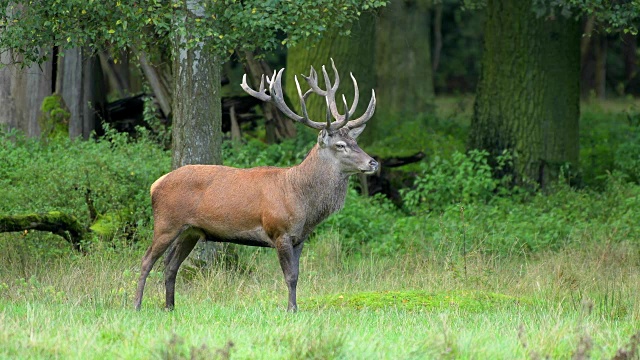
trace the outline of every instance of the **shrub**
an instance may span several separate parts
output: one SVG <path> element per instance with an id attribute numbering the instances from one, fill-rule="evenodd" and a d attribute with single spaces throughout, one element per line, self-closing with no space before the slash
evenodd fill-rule
<path id="1" fill-rule="evenodd" d="M 604 187 L 607 174 L 616 171 L 626 174 L 632 181 L 640 182 L 640 113 L 636 107 L 632 106 L 622 111 L 613 113 L 606 111 L 597 105 L 591 105 L 582 110 L 580 140 L 580 167 L 583 180 L 585 185 L 600 188 Z"/>
<path id="2" fill-rule="evenodd" d="M 134 230 L 150 223 L 151 217 L 151 206 L 149 198 L 149 186 L 160 176 L 170 170 L 170 155 L 143 135 L 134 142 L 126 135 L 107 129 L 104 137 L 88 141 L 76 140 L 60 137 L 44 142 L 26 138 L 16 131 L 0 132 L 0 185 L 3 189 L 0 214 L 17 214 L 52 211 L 60 211 L 73 215 L 89 226 L 93 217 L 110 222 L 108 235 L 113 236 L 115 231 L 127 231 L 129 236 Z"/>
<path id="3" fill-rule="evenodd" d="M 401 191 L 406 208 L 414 213 L 421 210 L 441 210 L 451 205 L 460 203 L 465 204 L 477 202 L 488 202 L 493 198 L 497 191 L 509 192 L 507 187 L 500 188 L 502 183 L 510 179 L 504 179 L 500 180 L 493 177 L 494 169 L 489 165 L 487 151 L 472 150 L 467 154 L 455 152 L 450 160 L 439 157 L 435 157 L 430 163 L 421 163 L 421 168 L 411 189 L 405 189 Z M 511 161 L 511 156 L 506 152 L 497 158 L 499 170 Z"/>

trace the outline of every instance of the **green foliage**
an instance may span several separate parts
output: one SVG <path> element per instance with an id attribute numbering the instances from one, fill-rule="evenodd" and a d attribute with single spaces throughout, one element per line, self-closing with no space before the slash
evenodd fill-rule
<path id="1" fill-rule="evenodd" d="M 345 208 L 333 215 L 318 227 L 317 234 L 332 231 L 340 233 L 342 248 L 350 254 L 355 254 L 370 251 L 378 253 L 390 254 L 399 250 L 398 243 L 394 242 L 392 236 L 394 229 L 394 224 L 401 213 L 390 201 L 383 196 L 365 197 L 360 196 L 352 186 L 347 193 Z"/>
<path id="2" fill-rule="evenodd" d="M 138 229 L 145 230 L 150 228 L 151 218 L 151 208 L 149 198 L 149 187 L 154 180 L 170 170 L 169 154 L 151 141 L 145 130 L 139 140 L 133 141 L 126 135 L 107 128 L 105 137 L 90 141 L 70 140 L 66 137 L 59 137 L 45 143 L 26 138 L 18 132 L 0 132 L 0 186 L 3 190 L 0 205 L 0 213 L 15 214 L 54 211 L 59 211 L 75 216 L 81 223 L 91 225 L 91 207 L 95 208 L 100 222 L 94 226 L 104 229 L 109 218 L 110 230 L 105 232 L 111 236 L 116 232 L 124 232 L 130 236 Z"/>
<path id="3" fill-rule="evenodd" d="M 464 140 L 467 134 L 467 120 L 455 114 L 443 119 L 432 115 L 422 114 L 412 118 L 406 117 L 395 117 L 389 116 L 380 127 L 385 137 L 370 144 L 365 132 L 362 137 L 362 143 L 369 153 L 383 158 L 412 155 L 421 151 L 427 154 L 441 154 L 448 157 L 456 151 L 463 151 L 465 147 Z"/>
<path id="4" fill-rule="evenodd" d="M 638 21 L 640 21 L 640 1 L 636 0 L 626 1 L 598 0 L 553 0 L 548 2 L 548 10 L 552 12 L 554 7 L 563 8 L 567 8 L 566 11 L 573 10 L 590 17 L 594 17 L 607 32 L 616 32 L 621 31 L 624 33 L 638 34 Z M 537 6 L 543 9 L 545 8 L 543 0 L 536 0 Z"/>
<path id="5" fill-rule="evenodd" d="M 152 97 L 150 96 L 144 97 L 143 119 L 145 123 L 149 125 L 151 134 L 155 141 L 168 149 L 171 147 L 172 136 L 171 127 L 163 123 L 158 113 L 158 109 Z M 144 92 L 148 93 L 152 90 L 146 88 Z"/>
<path id="6" fill-rule="evenodd" d="M 249 139 L 245 145 L 238 149 L 230 140 L 223 143 L 223 157 L 225 165 L 235 167 L 246 168 L 260 166 L 278 166 L 283 167 L 296 165 L 302 161 L 312 146 L 297 139 L 288 139 L 278 144 L 269 145 L 257 139 Z"/>
<path id="7" fill-rule="evenodd" d="M 572 16 L 578 18 L 581 14 L 590 17 L 594 17 L 603 29 L 607 32 L 617 32 L 630 33 L 634 35 L 638 34 L 638 22 L 640 19 L 640 1 L 636 0 L 625 1 L 605 0 L 532 0 L 532 11 L 539 17 L 547 17 L 552 18 L 558 16 L 570 17 Z M 463 8 L 473 10 L 484 9 L 487 5 L 487 0 L 463 0 Z"/>
<path id="8" fill-rule="evenodd" d="M 604 109 L 598 102 L 583 107 L 581 119 L 581 130 L 580 137 L 581 149 L 580 156 L 582 181 L 585 185 L 598 188 L 603 187 L 609 173 L 618 172 L 628 177 L 628 179 L 637 183 L 640 182 L 640 112 L 635 105 L 622 104 L 623 111 L 615 111 Z"/>
<path id="9" fill-rule="evenodd" d="M 429 159 L 403 170 L 403 176 L 414 181 L 401 191 L 404 206 L 401 210 L 383 196 L 363 197 L 358 192 L 355 178 L 348 191 L 345 208 L 332 216 L 318 227 L 312 241 L 334 233 L 340 236 L 339 247 L 349 256 L 384 255 L 418 251 L 442 251 L 456 255 L 476 251 L 500 255 L 536 252 L 576 245 L 589 239 L 607 238 L 611 243 L 636 242 L 640 240 L 633 211 L 640 205 L 638 118 L 634 108 L 628 108 L 626 114 L 612 113 L 592 104 L 583 111 L 582 166 L 583 188 L 571 188 L 565 175 L 543 194 L 512 187 L 509 178 L 496 179 L 493 175 L 512 161 L 507 152 L 500 157 L 497 168 L 490 167 L 485 151 L 459 152 L 463 144 L 459 139 L 467 130 L 457 117 L 406 119 L 390 137 L 393 141 L 364 146 L 372 154 L 371 148 L 395 150 L 394 141 L 420 144 L 415 149 L 425 149 Z M 169 153 L 155 143 L 156 137 L 144 129 L 136 140 L 109 130 L 103 139 L 88 141 L 73 141 L 60 137 L 44 143 L 26 138 L 16 132 L 3 132 L 0 138 L 0 187 L 3 191 L 0 213 L 13 214 L 60 211 L 73 215 L 103 238 L 127 239 L 137 236 L 149 237 L 152 227 L 148 189 L 152 182 L 170 169 Z M 315 133 L 301 131 L 298 138 L 270 146 L 250 137 L 240 146 L 224 142 L 225 165 L 240 167 L 269 166 L 292 166 L 301 162 L 315 141 Z"/>
<path id="10" fill-rule="evenodd" d="M 494 170 L 498 172 L 511 163 L 511 156 L 506 152 L 496 158 L 498 164 L 496 169 L 492 169 L 488 162 L 489 152 L 477 150 L 471 150 L 467 155 L 456 151 L 450 160 L 441 158 L 437 156 L 429 163 L 422 163 L 421 170 L 411 189 L 406 189 L 402 191 L 405 204 L 408 209 L 413 212 L 423 209 L 440 210 L 454 204 L 466 204 L 478 202 L 486 203 L 490 201 L 498 190 L 507 191 L 505 186 L 500 188 L 500 184 L 509 184 L 509 178 L 496 179 L 493 175 Z"/>
<path id="11" fill-rule="evenodd" d="M 362 0 L 270 1 L 209 0 L 205 1 L 169 1 L 153 0 L 142 3 L 136 0 L 120 0 L 113 2 L 74 0 L 60 0 L 50 3 L 30 2 L 26 4 L 8 0 L 0 0 L 0 7 L 0 19 L 3 35 L 0 39 L 0 49 L 14 49 L 22 58 L 15 58 L 11 61 L 27 64 L 40 61 L 51 55 L 51 49 L 56 45 L 63 49 L 73 47 L 86 47 L 94 50 L 132 48 L 146 50 L 170 38 L 181 37 L 189 48 L 203 42 L 221 54 L 227 54 L 235 49 L 251 50 L 257 47 L 270 50 L 285 44 L 290 46 L 307 39 L 312 41 L 319 38 L 330 27 L 340 28 L 357 19 L 361 11 L 374 9 L 385 5 L 386 1 L 372 0 Z"/>

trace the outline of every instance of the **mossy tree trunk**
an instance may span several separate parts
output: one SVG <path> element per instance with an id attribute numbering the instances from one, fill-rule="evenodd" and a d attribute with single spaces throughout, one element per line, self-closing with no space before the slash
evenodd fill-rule
<path id="1" fill-rule="evenodd" d="M 395 125 L 382 123 L 381 119 L 391 119 L 395 121 L 404 117 L 412 117 L 433 110 L 434 93 L 431 54 L 431 23 L 429 14 L 431 1 L 423 0 L 400 0 L 391 2 L 382 11 L 376 29 L 376 63 L 378 104 L 377 115 L 379 124 L 372 124 L 372 128 L 382 133 L 373 135 L 381 137 Z"/>
<path id="2" fill-rule="evenodd" d="M 470 134 L 469 148 L 485 149 L 494 157 L 506 149 L 515 154 L 514 167 L 507 170 L 520 184 L 535 181 L 543 187 L 558 176 L 560 167 L 567 163 L 577 165 L 579 146 L 578 142 L 580 58 L 580 30 L 578 22 L 559 16 L 553 19 L 537 18 L 532 9 L 532 1 L 489 0 L 487 6 L 482 64 Z"/>
<path id="3" fill-rule="evenodd" d="M 336 99 L 339 111 L 344 114 L 344 106 L 341 99 L 341 94 L 345 94 L 349 107 L 352 103 L 354 94 L 353 83 L 348 73 L 352 72 L 357 81 L 360 92 L 360 98 L 358 108 L 354 116 L 359 117 L 365 110 L 370 100 L 371 92 L 375 85 L 374 50 L 374 43 L 375 31 L 373 14 L 364 13 L 357 22 L 351 25 L 349 36 L 340 36 L 337 31 L 328 31 L 320 42 L 310 47 L 304 44 L 300 44 L 288 50 L 287 60 L 285 94 L 288 98 L 290 106 L 300 115 L 300 103 L 293 75 L 297 75 L 303 91 L 309 88 L 301 74 L 308 76 L 311 64 L 318 73 L 320 87 L 325 87 L 321 69 L 324 64 L 331 80 L 334 81 L 330 58 L 333 58 L 340 77 L 340 85 Z M 325 121 L 326 113 L 325 101 L 320 96 L 312 95 L 307 99 L 306 104 L 310 118 L 315 121 Z"/>

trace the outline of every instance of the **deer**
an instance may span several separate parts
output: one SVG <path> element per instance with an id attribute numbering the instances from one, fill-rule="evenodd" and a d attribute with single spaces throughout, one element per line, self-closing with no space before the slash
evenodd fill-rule
<path id="1" fill-rule="evenodd" d="M 317 141 L 300 164 L 289 168 L 259 167 L 243 169 L 217 165 L 186 165 L 164 175 L 154 182 L 150 188 L 154 222 L 152 243 L 143 256 L 134 305 L 136 310 L 140 310 L 146 280 L 154 264 L 166 251 L 164 276 L 166 295 L 165 310 L 173 310 L 175 305 L 175 285 L 177 273 L 181 265 L 198 241 L 202 240 L 272 248 L 276 250 L 288 290 L 288 311 L 297 312 L 296 288 L 298 280 L 300 258 L 304 243 L 317 225 L 344 206 L 350 174 L 374 174 L 380 165 L 359 147 L 356 140 L 374 113 L 376 104 L 375 89 L 364 115 L 352 120 L 358 103 L 359 91 L 355 77 L 350 73 L 355 92 L 353 103 L 349 108 L 343 93 L 344 114 L 339 113 L 335 98 L 340 80 L 334 61 L 330 59 L 335 79 L 332 84 L 324 65 L 322 69 L 326 90 L 318 85 L 318 75 L 312 65 L 309 77 L 302 74 L 310 88 L 303 94 L 296 75 L 294 79 L 300 101 L 301 115 L 291 110 L 284 100 L 281 80 L 284 68 L 267 77 L 268 93 L 262 75 L 258 92 L 248 86 L 245 73 L 241 85 L 244 91 L 257 99 L 271 103 L 289 118 L 319 131 Z M 326 121 L 314 121 L 309 118 L 305 101 L 312 94 L 324 97 L 326 105 Z"/>

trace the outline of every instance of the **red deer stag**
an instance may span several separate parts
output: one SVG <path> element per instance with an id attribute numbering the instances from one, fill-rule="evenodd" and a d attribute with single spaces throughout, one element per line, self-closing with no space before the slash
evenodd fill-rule
<path id="1" fill-rule="evenodd" d="M 335 96 L 340 81 L 332 59 L 335 83 L 331 82 L 323 65 L 322 69 L 326 90 L 319 88 L 317 72 L 311 67 L 310 77 L 303 76 L 311 88 L 303 94 L 295 76 L 301 106 L 302 116 L 293 112 L 284 101 L 281 79 L 284 68 L 267 78 L 269 94 L 264 88 L 264 74 L 258 92 L 247 86 L 245 74 L 241 86 L 246 92 L 261 100 L 271 102 L 288 117 L 320 131 L 316 144 L 300 164 L 289 168 L 262 167 L 243 169 L 214 165 L 186 165 L 159 178 L 151 187 L 154 227 L 153 241 L 143 257 L 134 308 L 140 309 L 146 279 L 155 262 L 170 247 L 165 263 L 166 309 L 173 309 L 176 276 L 179 268 L 198 240 L 214 241 L 275 248 L 289 290 L 288 311 L 296 311 L 296 288 L 299 271 L 299 260 L 304 242 L 316 226 L 330 215 L 343 207 L 350 175 L 359 173 L 372 174 L 378 169 L 378 163 L 361 149 L 355 141 L 374 112 L 376 103 L 374 90 L 367 109 L 361 117 L 350 120 L 356 109 L 359 95 L 356 79 L 351 75 L 355 90 L 354 102 L 349 109 L 343 94 L 344 115 L 340 114 L 336 105 Z M 327 108 L 326 123 L 309 120 L 305 101 L 311 93 L 324 96 Z"/>

